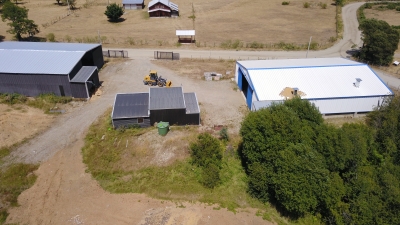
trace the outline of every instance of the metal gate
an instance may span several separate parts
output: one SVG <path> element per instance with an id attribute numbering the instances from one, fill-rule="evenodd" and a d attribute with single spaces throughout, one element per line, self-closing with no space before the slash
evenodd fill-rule
<path id="1" fill-rule="evenodd" d="M 103 56 L 107 57 L 116 58 L 128 58 L 128 52 L 123 50 L 110 50 L 106 51 L 103 51 Z"/>
<path id="2" fill-rule="evenodd" d="M 163 59 L 178 60 L 180 59 L 180 55 L 179 53 L 167 52 L 155 51 L 154 54 L 154 59 Z"/>

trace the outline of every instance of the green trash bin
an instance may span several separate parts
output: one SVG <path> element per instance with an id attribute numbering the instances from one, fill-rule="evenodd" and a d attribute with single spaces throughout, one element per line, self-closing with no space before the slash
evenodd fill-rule
<path id="1" fill-rule="evenodd" d="M 159 135 L 164 136 L 168 133 L 169 129 L 169 123 L 167 122 L 163 122 L 161 121 L 157 124 L 158 130 Z"/>

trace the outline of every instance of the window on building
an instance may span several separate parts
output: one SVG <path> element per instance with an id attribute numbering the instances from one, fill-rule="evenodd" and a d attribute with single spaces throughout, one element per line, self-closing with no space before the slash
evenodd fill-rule
<path id="1" fill-rule="evenodd" d="M 142 118 L 138 118 L 138 123 L 144 123 L 144 119 Z"/>

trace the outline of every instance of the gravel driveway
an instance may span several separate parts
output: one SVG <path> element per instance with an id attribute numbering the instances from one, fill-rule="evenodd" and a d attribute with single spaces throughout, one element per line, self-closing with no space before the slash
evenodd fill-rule
<path id="1" fill-rule="evenodd" d="M 160 75 L 172 81 L 174 86 L 183 86 L 184 92 L 196 92 L 201 109 L 204 123 L 211 126 L 215 124 L 231 125 L 238 129 L 243 114 L 237 109 L 246 107 L 241 94 L 233 89 L 234 85 L 231 81 L 209 82 L 182 77 L 169 70 L 153 65 L 149 59 L 134 59 L 123 62 L 116 65 L 107 65 L 100 73 L 100 80 L 103 81 L 102 94 L 100 97 L 95 97 L 80 107 L 73 108 L 68 112 L 58 118 L 54 125 L 42 134 L 15 150 L 5 161 L 12 162 L 39 163 L 48 159 L 52 156 L 59 150 L 65 148 L 79 139 L 83 138 L 88 128 L 98 117 L 104 113 L 107 108 L 112 107 L 116 93 L 143 92 L 148 92 L 148 86 L 143 85 L 142 81 L 145 74 L 151 69 L 157 69 Z"/>

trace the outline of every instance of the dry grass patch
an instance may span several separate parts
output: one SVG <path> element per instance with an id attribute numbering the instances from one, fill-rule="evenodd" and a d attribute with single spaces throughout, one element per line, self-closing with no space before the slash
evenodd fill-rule
<path id="1" fill-rule="evenodd" d="M 12 105 L 0 104 L 0 147 L 10 146 L 22 141 L 25 139 L 33 137 L 36 134 L 46 129 L 54 121 L 55 117 L 52 115 L 45 114 L 42 110 L 29 107 L 25 105 Z"/>
<path id="2" fill-rule="evenodd" d="M 400 66 L 396 66 L 392 64 L 388 66 L 384 66 L 378 67 L 380 66 L 369 65 L 374 69 L 376 69 L 381 70 L 390 75 L 395 77 L 400 78 Z M 395 56 L 393 61 L 398 60 L 396 61 L 400 61 L 400 58 L 397 58 Z M 398 88 L 397 86 L 396 88 Z"/>
<path id="3" fill-rule="evenodd" d="M 33 20 L 38 24 L 41 31 L 38 36 L 44 37 L 50 33 L 54 33 L 56 41 L 69 41 L 78 42 L 83 41 L 98 42 L 98 30 L 104 43 L 110 46 L 140 47 L 157 46 L 161 48 L 165 46 L 172 47 L 176 45 L 177 40 L 175 29 L 193 29 L 193 23 L 189 17 L 192 13 L 192 2 L 194 7 L 196 19 L 195 21 L 196 37 L 202 47 L 220 46 L 220 44 L 228 40 L 241 40 L 244 44 L 256 42 L 268 45 L 282 41 L 286 43 L 306 44 L 312 35 L 313 40 L 323 45 L 329 42 L 329 37 L 336 36 L 335 29 L 335 6 L 330 5 L 332 0 L 310 1 L 311 8 L 303 8 L 303 0 L 291 0 L 290 5 L 282 6 L 282 0 L 239 0 L 235 1 L 229 0 L 218 0 L 214 1 L 194 0 L 190 2 L 183 0 L 177 0 L 173 2 L 179 5 L 180 17 L 176 18 L 147 18 L 147 7 L 142 10 L 127 10 L 122 17 L 125 21 L 118 23 L 110 23 L 104 14 L 106 1 L 102 0 L 94 0 L 89 3 L 85 0 L 77 0 L 77 9 L 71 16 L 63 17 L 68 11 L 66 6 L 58 6 L 55 1 L 42 0 L 26 1 L 23 5 L 29 9 L 29 19 Z M 11 35 L 5 32 L 8 28 L 6 23 L 0 23 L 0 32 L 5 35 L 7 40 L 12 39 Z M 326 10 L 319 7 L 320 2 L 327 5 Z M 53 21 L 58 21 L 49 26 Z M 191 48 L 197 48 L 193 44 Z"/>
<path id="4" fill-rule="evenodd" d="M 325 116 L 324 119 L 325 123 L 333 125 L 337 127 L 341 127 L 346 123 L 365 123 L 365 116 L 363 115 L 357 115 L 355 118 L 353 115 L 350 115 L 346 116 Z"/>
<path id="5" fill-rule="evenodd" d="M 189 77 L 195 79 L 204 79 L 204 72 L 215 72 L 219 73 L 223 75 L 223 79 L 228 79 L 234 77 L 235 72 L 235 62 L 237 62 L 233 60 L 203 59 L 191 59 L 183 58 L 183 59 L 176 61 L 162 60 L 152 61 L 154 64 L 165 67 L 175 72 L 180 75 Z M 230 74 L 226 74 L 227 71 L 230 71 Z"/>
<path id="6" fill-rule="evenodd" d="M 380 20 L 386 21 L 389 25 L 399 26 L 400 24 L 400 12 L 395 10 L 377 10 L 376 8 L 380 6 L 381 5 L 377 5 L 373 6 L 373 9 L 364 9 L 364 14 L 366 18 L 374 18 Z"/>

